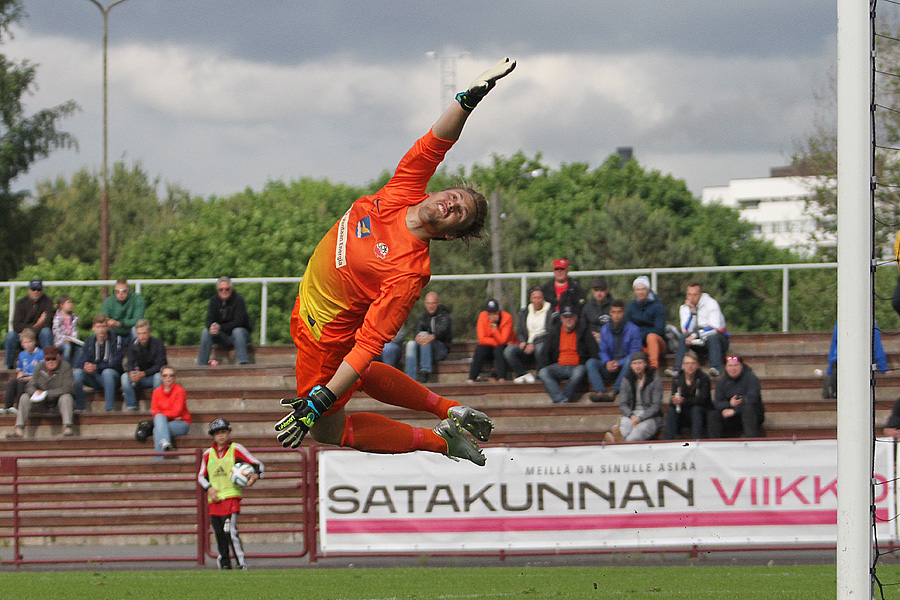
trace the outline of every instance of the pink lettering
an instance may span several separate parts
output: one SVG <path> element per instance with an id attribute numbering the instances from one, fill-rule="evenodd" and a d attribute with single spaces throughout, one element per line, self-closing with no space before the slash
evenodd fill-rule
<path id="1" fill-rule="evenodd" d="M 793 481 L 791 484 L 786 487 L 782 488 L 782 477 L 776 477 L 775 480 L 776 485 L 775 496 L 776 504 L 781 504 L 783 497 L 791 493 L 794 493 L 802 504 L 809 504 L 808 500 L 797 487 L 806 479 L 806 476 L 802 476 Z"/>
<path id="2" fill-rule="evenodd" d="M 740 478 L 735 488 L 733 495 L 729 497 L 725 491 L 717 478 L 712 478 L 712 482 L 719 494 L 725 504 L 729 506 L 733 506 L 737 499 L 745 482 L 746 478 Z"/>

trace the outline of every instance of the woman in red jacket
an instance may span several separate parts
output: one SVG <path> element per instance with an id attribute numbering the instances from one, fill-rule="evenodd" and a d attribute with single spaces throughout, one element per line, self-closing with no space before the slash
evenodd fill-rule
<path id="1" fill-rule="evenodd" d="M 507 345 L 516 342 L 516 338 L 513 328 L 513 318 L 508 312 L 500 310 L 498 301 L 494 299 L 489 299 L 486 304 L 485 310 L 480 313 L 477 322 L 476 329 L 478 340 L 478 345 L 474 352 L 468 378 L 467 383 L 474 383 L 487 359 L 492 359 L 494 367 L 493 372 L 497 380 L 504 380 L 506 376 L 506 365 L 504 357 L 504 351 Z"/>
<path id="2" fill-rule="evenodd" d="M 182 386 L 175 382 L 175 368 L 166 365 L 161 371 L 163 382 L 162 386 L 155 388 L 152 395 L 151 408 L 154 424 L 153 434 L 156 452 L 169 451 L 174 449 L 172 442 L 173 438 L 188 433 L 191 420 L 191 416 L 186 405 L 186 391 Z"/>

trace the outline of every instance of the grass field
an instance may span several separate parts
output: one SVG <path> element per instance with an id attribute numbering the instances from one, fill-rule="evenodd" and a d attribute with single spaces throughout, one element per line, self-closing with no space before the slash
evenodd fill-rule
<path id="1" fill-rule="evenodd" d="M 586 599 L 725 600 L 830 599 L 835 597 L 835 568 L 832 564 L 811 566 L 583 567 L 507 567 L 262 570 L 251 571 L 143 571 L 0 573 L 0 596 L 5 600 L 22 599 L 35 600 L 125 599 L 206 600 L 213 598 L 248 600 L 300 599 L 305 600 L 368 600 L 541 599 Z M 878 575 L 883 583 L 900 580 L 900 566 L 879 566 Z M 885 591 L 885 598 L 900 598 L 900 588 L 893 586 Z"/>

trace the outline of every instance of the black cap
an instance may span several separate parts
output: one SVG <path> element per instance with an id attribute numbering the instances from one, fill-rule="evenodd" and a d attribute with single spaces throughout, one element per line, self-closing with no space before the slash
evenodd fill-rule
<path id="1" fill-rule="evenodd" d="M 560 314 L 562 317 L 573 316 L 579 315 L 571 305 L 567 305 L 562 308 Z"/>
<path id="2" fill-rule="evenodd" d="M 486 301 L 485 310 L 490 313 L 494 313 L 499 312 L 500 309 L 498 301 L 495 299 L 490 299 Z"/>
<path id="3" fill-rule="evenodd" d="M 591 285 L 591 289 L 609 290 L 607 282 L 604 277 L 597 277 L 592 280 Z"/>
<path id="4" fill-rule="evenodd" d="M 630 357 L 630 362 L 637 360 L 644 360 L 645 362 L 649 362 L 648 355 L 641 351 L 632 353 Z"/>
<path id="5" fill-rule="evenodd" d="M 225 418 L 215 418 L 209 425 L 208 431 L 209 435 L 213 435 L 219 431 L 225 430 L 229 431 L 233 430 L 230 424 Z"/>
<path id="6" fill-rule="evenodd" d="M 43 289 L 42 279 L 38 278 L 32 278 L 29 283 L 29 289 L 38 291 Z"/>

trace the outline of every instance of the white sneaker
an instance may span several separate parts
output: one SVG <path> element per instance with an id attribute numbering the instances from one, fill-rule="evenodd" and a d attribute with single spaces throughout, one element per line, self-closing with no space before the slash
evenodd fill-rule
<path id="1" fill-rule="evenodd" d="M 526 372 L 526 373 L 513 379 L 514 383 L 520 384 L 529 383 L 535 383 L 535 378 L 530 372 Z"/>
<path id="2" fill-rule="evenodd" d="M 16 407 L 11 407 L 7 409 L 5 409 L 5 414 L 13 415 L 17 415 L 19 411 Z"/>
<path id="3" fill-rule="evenodd" d="M 527 383 L 535 383 L 536 379 L 534 375 L 533 375 L 529 372 L 528 372 L 523 376 L 526 378 L 525 381 Z"/>

